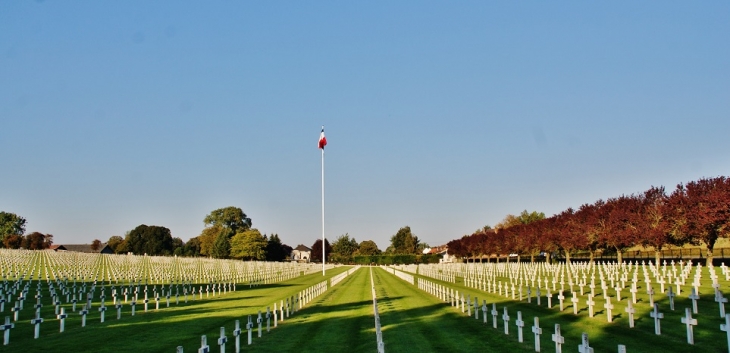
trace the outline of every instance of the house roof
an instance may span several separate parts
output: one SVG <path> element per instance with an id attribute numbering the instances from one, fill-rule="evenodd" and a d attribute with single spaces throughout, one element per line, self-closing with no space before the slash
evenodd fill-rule
<path id="1" fill-rule="evenodd" d="M 301 244 L 300 244 L 293 250 L 304 251 L 311 251 L 311 248 L 309 248 Z"/>

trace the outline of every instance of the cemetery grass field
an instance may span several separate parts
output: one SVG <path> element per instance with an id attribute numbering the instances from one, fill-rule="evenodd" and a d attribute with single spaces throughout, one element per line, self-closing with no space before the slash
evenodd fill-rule
<path id="1" fill-rule="evenodd" d="M 380 268 L 362 267 L 312 300 L 304 308 L 281 321 L 267 333 L 264 319 L 262 338 L 258 338 L 257 325 L 253 331 L 253 344 L 248 347 L 245 326 L 248 319 L 283 299 L 349 270 L 348 265 L 328 269 L 325 276 L 317 272 L 274 283 L 251 286 L 238 283 L 236 291 L 188 301 L 175 304 L 173 300 L 168 309 L 163 299 L 157 311 L 152 299 L 146 313 L 140 299 L 136 307 L 136 316 L 131 316 L 129 304 L 124 304 L 121 320 L 117 320 L 116 313 L 107 297 L 106 323 L 100 322 L 98 293 L 84 328 L 78 312 L 70 313 L 70 303 L 62 304 L 69 312 L 64 333 L 59 333 L 59 323 L 49 296 L 42 297 L 40 339 L 33 339 L 34 327 L 29 323 L 33 315 L 34 298 L 27 299 L 15 328 L 11 330 L 9 346 L 0 346 L 0 352 L 174 352 L 177 346 L 183 346 L 185 352 L 198 352 L 201 335 L 207 335 L 211 353 L 220 351 L 216 344 L 221 327 L 225 327 L 228 353 L 234 351 L 233 330 L 235 320 L 239 320 L 243 331 L 240 338 L 243 351 L 266 352 L 373 352 L 377 349 L 370 277 L 372 272 L 386 352 L 534 352 L 533 318 L 538 316 L 543 333 L 540 339 L 542 352 L 556 352 L 555 345 L 551 338 L 555 324 L 560 324 L 565 341 L 562 348 L 566 352 L 577 352 L 581 334 L 586 331 L 596 352 L 616 352 L 618 343 L 625 345 L 628 352 L 728 352 L 727 334 L 719 329 L 725 322 L 720 316 L 709 280 L 709 269 L 703 266 L 698 313 L 692 316 L 699 322 L 694 328 L 695 345 L 687 344 L 686 327 L 680 320 L 691 303 L 687 296 L 691 286 L 685 284 L 675 300 L 675 311 L 669 309 L 668 298 L 655 287 L 657 293 L 654 297 L 664 315 L 661 325 L 662 336 L 654 334 L 654 321 L 650 316 L 649 298 L 643 280 L 639 280 L 634 329 L 629 327 L 626 306 L 631 295 L 626 288 L 621 294 L 622 300 L 613 302 L 613 322 L 608 323 L 601 287 L 597 285 L 595 295 L 595 317 L 589 318 L 584 296 L 580 297 L 578 316 L 574 315 L 567 284 L 564 310 L 559 312 L 557 293 L 552 291 L 552 308 L 548 309 L 544 292 L 539 307 L 533 294 L 532 303 L 527 302 L 525 293 L 522 301 L 467 286 L 463 277 L 456 277 L 454 283 L 415 273 L 415 266 L 396 267 L 416 277 L 416 281 L 429 281 L 477 298 L 480 306 L 485 299 L 490 309 L 494 302 L 499 312 L 496 330 L 490 313 L 484 325 L 481 309 L 478 320 L 434 296 Z M 521 311 L 524 322 L 524 343 L 517 342 L 516 312 Z M 509 334 L 505 335 L 502 314 L 506 306 L 509 316 Z M 445 273 L 459 265 L 431 265 L 433 269 Z M 723 274 L 718 273 L 719 286 L 725 295 L 728 284 Z M 12 316 L 7 302 L 1 316 Z M 507 277 L 497 277 L 497 281 L 510 282 Z M 36 279 L 28 296 L 35 293 Z M 107 266 L 103 260 L 97 266 Z"/>

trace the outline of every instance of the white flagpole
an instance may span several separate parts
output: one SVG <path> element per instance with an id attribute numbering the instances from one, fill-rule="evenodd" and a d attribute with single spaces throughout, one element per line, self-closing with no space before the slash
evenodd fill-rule
<path id="1" fill-rule="evenodd" d="M 324 210 L 325 212 L 324 191 L 324 148 L 321 149 L 322 153 L 322 190 L 322 271 L 323 277 L 325 274 L 325 232 L 324 227 L 325 223 Z"/>

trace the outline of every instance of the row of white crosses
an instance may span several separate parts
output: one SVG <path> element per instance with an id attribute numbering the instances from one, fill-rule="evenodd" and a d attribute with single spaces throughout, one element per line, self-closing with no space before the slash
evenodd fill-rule
<path id="1" fill-rule="evenodd" d="M 503 320 L 503 329 L 505 335 L 509 335 L 509 327 L 510 317 L 506 305 L 503 309 L 501 317 L 499 316 L 500 312 L 497 309 L 496 303 L 492 303 L 492 308 L 489 312 L 486 300 L 482 301 L 481 309 L 478 305 L 478 300 L 475 296 L 472 307 L 471 295 L 462 293 L 460 298 L 459 291 L 424 279 L 418 279 L 417 284 L 418 288 L 428 293 L 433 295 L 446 302 L 450 302 L 451 306 L 460 307 L 462 313 L 466 312 L 469 317 L 471 317 L 471 309 L 474 308 L 474 318 L 479 320 L 479 311 L 482 310 L 482 320 L 484 324 L 488 324 L 488 317 L 490 313 L 492 317 L 492 325 L 494 329 L 498 329 L 498 322 Z M 544 333 L 538 317 L 534 317 L 531 331 L 534 336 L 534 348 L 536 352 L 541 352 L 540 336 Z M 551 337 L 555 345 L 557 353 L 562 353 L 562 346 L 565 342 L 565 338 L 561 334 L 561 329 L 559 324 L 555 324 L 555 332 Z M 526 324 L 523 319 L 521 311 L 518 311 L 515 323 L 517 330 L 517 334 L 518 342 L 524 343 L 524 334 L 523 330 Z M 592 353 L 593 349 L 589 345 L 587 333 L 583 333 L 579 352 L 584 353 Z M 618 345 L 619 352 L 626 352 L 626 347 L 623 345 Z M 730 314 L 727 319 L 730 320 Z"/>
<path id="2" fill-rule="evenodd" d="M 414 275 L 408 274 L 406 273 L 396 269 L 388 267 L 384 267 L 385 270 L 393 274 L 397 277 L 413 285 L 415 280 L 413 276 Z"/>
<path id="3" fill-rule="evenodd" d="M 671 310 L 674 310 L 674 298 L 678 295 L 673 292 L 674 285 L 677 289 L 677 293 L 681 293 L 681 287 L 690 276 L 692 267 L 691 262 L 676 264 L 672 262 L 669 266 L 665 261 L 665 266 L 658 269 L 651 264 L 629 264 L 593 265 L 579 264 L 571 270 L 563 271 L 573 275 L 569 276 L 574 312 L 577 316 L 577 304 L 579 300 L 573 290 L 574 283 L 579 284 L 582 296 L 587 276 L 591 276 L 591 293 L 586 301 L 589 310 L 589 315 L 593 316 L 595 279 L 595 273 L 599 274 L 605 302 L 604 306 L 608 322 L 612 322 L 614 306 L 608 293 L 606 282 L 613 281 L 612 286 L 615 290 L 617 301 L 621 301 L 621 290 L 625 286 L 632 269 L 633 275 L 631 289 L 632 296 L 631 300 L 627 300 L 627 305 L 624 311 L 628 313 L 630 327 L 634 327 L 634 319 L 637 288 L 637 273 L 640 268 L 645 278 L 649 303 L 654 309 L 650 314 L 655 319 L 656 333 L 660 334 L 660 320 L 663 316 L 655 306 L 654 299 L 655 294 L 650 276 L 654 276 L 661 292 L 664 288 L 662 276 L 673 276 L 674 284 L 666 287 Z M 529 271 L 530 266 L 523 264 L 491 264 L 483 267 L 491 268 L 482 272 L 481 281 L 475 279 L 475 264 L 466 265 L 458 264 L 467 268 L 464 276 L 465 284 L 490 292 L 495 286 L 500 296 L 502 293 L 502 283 L 493 286 L 495 274 L 500 273 L 508 275 L 512 286 L 512 299 L 515 299 L 514 283 L 518 281 L 522 283 L 523 278 L 520 273 L 529 273 L 533 276 L 525 276 L 523 280 L 536 282 L 538 286 L 536 289 L 539 294 L 541 281 L 533 275 L 539 271 Z M 697 300 L 699 300 L 699 291 L 701 275 L 701 266 L 696 266 L 692 286 L 687 296 L 692 302 L 692 309 L 687 308 L 686 314 L 681 320 L 687 327 L 687 340 L 690 345 L 694 343 L 692 327 L 697 325 L 697 319 L 693 318 L 691 313 L 697 314 Z M 720 315 L 724 317 L 724 305 L 727 301 L 719 290 L 719 286 L 714 269 L 711 265 L 709 269 L 715 292 L 715 300 L 718 304 Z M 563 266 L 543 266 L 550 269 L 554 272 L 553 282 L 554 286 Z M 561 276 L 561 289 L 558 296 L 561 312 L 563 309 L 563 291 L 564 281 Z M 550 289 L 547 276 L 545 278 L 545 287 L 549 307 L 551 300 Z M 723 265 L 721 269 L 726 278 L 730 277 L 730 271 Z M 531 288 L 527 288 L 527 301 L 531 302 Z M 509 297 L 509 287 L 505 283 L 504 288 L 505 296 Z M 519 293 L 520 301 L 524 297 L 521 289 Z M 522 266 L 529 270 L 521 270 Z M 578 278 L 575 282 L 571 278 Z M 492 281 L 488 280 L 491 275 Z"/>
<path id="4" fill-rule="evenodd" d="M 19 316 L 34 284 L 36 296 L 35 314 L 30 323 L 35 326 L 34 337 L 38 338 L 41 324 L 45 321 L 41 316 L 42 298 L 49 298 L 55 309 L 54 313 L 60 325 L 60 332 L 64 332 L 66 319 L 70 317 L 64 305 L 71 305 L 71 312 L 77 312 L 77 303 L 81 305 L 80 315 L 82 328 L 86 326 L 86 318 L 92 311 L 92 304 L 96 296 L 97 290 L 101 292 L 99 296 L 100 304 L 98 308 L 101 323 L 105 322 L 105 312 L 109 309 L 105 302 L 107 290 L 105 280 L 117 282 L 121 279 L 127 286 L 121 284 L 118 291 L 115 285 L 111 285 L 112 304 L 117 313 L 117 319 L 121 318 L 121 296 L 123 292 L 126 304 L 129 295 L 134 291 L 131 304 L 131 312 L 134 317 L 142 286 L 141 277 L 150 272 L 149 268 L 159 263 L 171 263 L 168 258 L 119 255 L 88 254 L 68 252 L 60 252 L 9 250 L 3 250 L 0 259 L 0 271 L 2 278 L 0 285 L 0 312 L 4 311 L 5 303 L 17 295 L 19 299 L 11 309 L 15 322 L 19 321 Z M 158 310 L 161 296 L 166 299 L 169 306 L 173 283 L 169 282 L 165 285 L 160 285 L 160 292 L 157 291 L 157 285 L 153 285 L 149 296 L 147 280 L 145 280 L 144 291 L 145 311 L 147 311 L 150 298 L 153 296 Z M 116 260 L 125 259 L 131 269 L 125 273 L 137 275 L 134 279 L 124 278 L 107 269 L 116 267 L 112 258 Z M 227 293 L 235 288 L 234 283 L 207 283 L 206 293 Z M 188 292 L 194 296 L 195 292 L 192 280 L 188 283 L 182 282 L 175 283 L 176 299 L 181 285 L 187 302 Z M 312 265 L 287 264 L 283 267 L 292 268 L 299 266 L 301 270 L 289 271 L 290 274 L 301 275 L 311 269 Z M 10 330 L 15 327 L 14 323 L 2 327 L 8 343 Z M 311 292 L 304 292 L 301 300 L 309 300 Z M 164 277 L 158 273 L 152 280 Z M 198 291 L 202 299 L 202 284 Z M 46 286 L 42 283 L 41 278 L 45 278 Z M 44 291 L 48 292 L 47 296 L 42 295 Z M 174 266 L 162 266 L 169 269 Z M 168 279 L 175 277 L 167 275 Z M 75 262 L 77 267 L 72 267 Z"/>
<path id="5" fill-rule="evenodd" d="M 372 267 L 369 268 L 370 272 L 371 292 L 373 300 L 373 307 L 375 324 L 376 336 L 376 345 L 378 353 L 385 353 L 384 344 L 382 333 L 382 328 L 379 313 L 377 302 L 377 298 L 374 281 L 372 270 Z"/>
<path id="6" fill-rule="evenodd" d="M 266 322 L 266 333 L 270 332 L 271 327 L 271 319 L 273 318 L 273 327 L 277 327 L 279 322 L 284 322 L 284 320 L 303 308 L 308 303 L 328 290 L 330 281 L 326 280 L 304 289 L 296 294 L 281 300 L 279 306 L 274 302 L 272 311 L 271 306 L 267 306 L 265 313 L 259 310 L 257 316 L 248 315 L 248 320 L 244 329 L 247 330 L 247 342 L 250 346 L 253 341 L 253 331 L 257 326 L 257 334 L 258 338 L 263 337 L 263 329 L 264 319 Z M 240 338 L 242 331 L 239 320 L 235 320 L 233 334 L 235 341 L 235 352 L 237 353 L 241 351 Z M 220 327 L 220 335 L 217 342 L 221 352 L 225 352 L 225 346 L 228 342 L 228 338 L 225 334 L 225 327 Z M 204 353 L 210 352 L 210 346 L 207 342 L 207 335 L 201 336 L 201 345 L 197 352 Z M 358 266 L 343 272 L 347 277 L 361 267 Z M 177 346 L 177 352 L 183 352 L 183 346 Z"/>

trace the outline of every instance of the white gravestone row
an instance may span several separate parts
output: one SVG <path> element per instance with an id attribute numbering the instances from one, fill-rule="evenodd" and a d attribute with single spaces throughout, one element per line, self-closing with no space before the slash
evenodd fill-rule
<path id="1" fill-rule="evenodd" d="M 693 318 L 691 313 L 698 313 L 699 289 L 702 276 L 700 265 L 693 267 L 691 261 L 686 264 L 680 261 L 678 271 L 673 268 L 677 265 L 672 263 L 671 268 L 665 263 L 664 267 L 657 267 L 650 263 L 637 263 L 620 266 L 609 266 L 595 265 L 595 272 L 581 273 L 583 277 L 574 272 L 572 278 L 568 281 L 571 287 L 576 283 L 584 285 L 590 280 L 591 291 L 586 300 L 589 316 L 593 316 L 595 303 L 593 289 L 598 278 L 602 292 L 604 313 L 608 322 L 613 322 L 615 305 L 614 300 L 618 303 L 626 301 L 622 306 L 627 315 L 630 328 L 634 328 L 635 317 L 637 310 L 634 305 L 637 301 L 638 275 L 644 275 L 644 285 L 648 302 L 653 310 L 648 315 L 655 320 L 655 334 L 661 335 L 661 321 L 664 317 L 655 302 L 657 294 L 653 285 L 657 286 L 669 303 L 670 309 L 674 311 L 675 286 L 664 286 L 665 283 L 672 282 L 676 285 L 676 292 L 680 293 L 694 267 L 694 281 L 684 296 L 691 301 L 691 312 L 680 319 L 687 329 L 687 343 L 694 344 L 693 327 L 697 325 L 698 318 Z M 511 276 L 513 282 L 504 284 L 495 276 L 490 279 L 487 275 L 477 278 L 475 274 L 474 265 L 459 265 L 463 267 L 471 267 L 471 275 L 452 267 L 448 272 L 457 276 L 463 276 L 465 285 L 493 291 L 510 298 L 509 285 L 514 287 L 520 273 L 519 264 L 512 264 L 512 269 L 503 271 L 502 275 Z M 419 280 L 419 288 L 442 299 L 444 293 L 449 293 L 448 298 L 453 305 L 453 293 L 457 293 L 456 303 L 458 307 L 458 291 L 435 283 Z M 714 272 L 714 268 L 710 267 L 709 271 L 715 293 L 714 300 L 718 305 L 719 312 L 723 318 L 725 304 L 727 300 L 719 289 L 718 279 Z M 539 296 L 538 292 L 542 287 L 549 291 L 549 280 L 545 277 L 544 286 L 540 287 L 541 279 L 526 274 L 524 278 L 525 283 L 538 283 L 534 294 Z M 465 296 L 461 293 L 462 308 L 467 302 L 466 311 L 470 315 L 470 295 Z M 574 314 L 578 314 L 578 293 L 571 292 L 574 305 Z M 631 296 L 627 298 L 621 298 L 621 291 L 626 288 L 630 288 Z M 563 311 L 564 295 L 560 289 L 557 298 Z M 527 302 L 532 303 L 532 288 L 527 286 Z M 554 283 L 560 283 L 561 289 L 565 283 L 562 277 L 554 276 Z M 722 265 L 721 269 L 726 278 L 730 276 L 730 270 Z M 499 273 L 496 264 L 491 264 L 491 275 Z M 487 315 L 483 315 L 484 322 L 487 323 Z M 503 319 L 509 317 L 505 312 Z M 502 268 L 510 268 L 503 264 Z M 486 300 L 482 307 L 486 308 Z M 522 322 L 521 317 L 516 322 Z M 552 295 L 545 294 L 551 299 Z M 514 288 L 511 293 L 514 297 Z M 490 271 L 484 270 L 484 274 Z M 494 312 L 492 317 L 496 319 Z"/>

